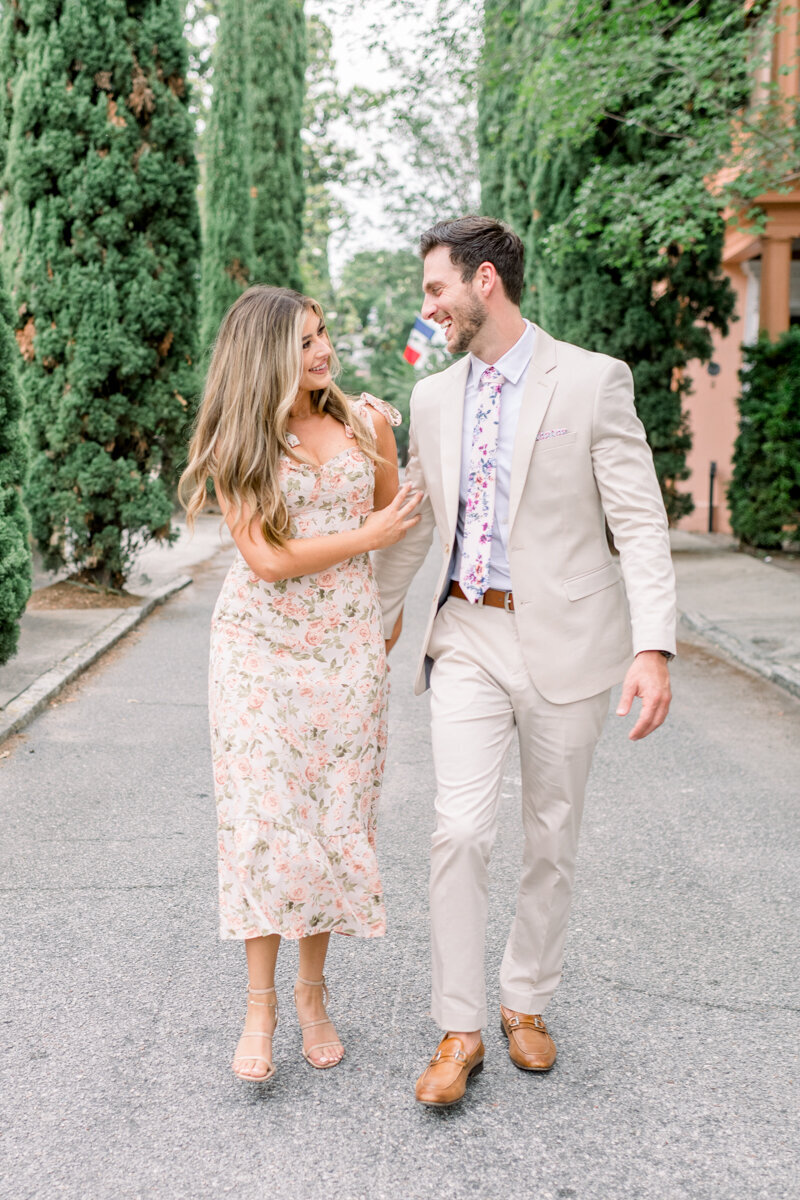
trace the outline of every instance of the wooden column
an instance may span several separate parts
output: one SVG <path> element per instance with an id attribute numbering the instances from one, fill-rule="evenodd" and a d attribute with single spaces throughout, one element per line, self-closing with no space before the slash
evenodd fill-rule
<path id="1" fill-rule="evenodd" d="M 762 238 L 762 259 L 760 289 L 760 327 L 773 340 L 790 327 L 790 279 L 792 248 L 792 239 L 771 237 L 768 231 Z"/>
<path id="2" fill-rule="evenodd" d="M 798 46 L 800 42 L 800 14 L 795 0 L 788 0 L 781 7 L 777 17 L 778 28 L 776 33 L 774 62 L 779 92 L 784 101 L 797 99 L 798 89 Z M 786 74 L 781 73 L 784 68 L 789 68 Z"/>

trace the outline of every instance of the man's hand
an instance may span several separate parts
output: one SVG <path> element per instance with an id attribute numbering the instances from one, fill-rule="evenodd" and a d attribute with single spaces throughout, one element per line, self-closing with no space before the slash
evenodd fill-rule
<path id="1" fill-rule="evenodd" d="M 403 619 L 403 611 L 402 609 L 396 621 L 390 637 L 385 640 L 385 649 L 387 656 L 399 638 L 402 631 Z"/>
<path id="2" fill-rule="evenodd" d="M 668 714 L 671 698 L 671 691 L 667 659 L 658 651 L 641 651 L 635 658 L 625 677 L 621 698 L 616 713 L 620 716 L 628 716 L 635 696 L 641 697 L 642 705 L 638 720 L 629 734 L 629 740 L 641 740 L 662 724 Z"/>

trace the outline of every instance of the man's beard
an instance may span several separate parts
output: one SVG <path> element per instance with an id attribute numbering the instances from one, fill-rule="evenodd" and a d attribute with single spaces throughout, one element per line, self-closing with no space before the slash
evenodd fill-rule
<path id="1" fill-rule="evenodd" d="M 459 327 L 457 331 L 455 339 L 448 348 L 453 353 L 463 353 L 468 351 L 471 343 L 485 323 L 488 315 L 486 307 L 477 296 L 471 296 L 466 304 L 455 313 L 451 313 Z"/>

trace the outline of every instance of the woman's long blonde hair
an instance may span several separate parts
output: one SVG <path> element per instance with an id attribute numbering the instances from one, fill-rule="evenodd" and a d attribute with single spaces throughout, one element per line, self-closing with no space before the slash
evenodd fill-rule
<path id="1" fill-rule="evenodd" d="M 303 324 L 310 309 L 323 319 L 322 307 L 314 300 L 289 289 L 253 285 L 241 295 L 225 315 L 216 339 L 189 450 L 188 464 L 180 480 L 179 489 L 190 529 L 207 498 L 207 480 L 211 477 L 218 495 L 233 509 L 232 524 L 239 522 L 244 506 L 257 515 L 266 542 L 279 548 L 289 536 L 289 516 L 280 485 L 279 468 L 281 453 L 293 455 L 287 438 L 289 414 L 297 395 L 302 369 Z M 312 395 L 312 405 L 320 412 L 327 412 L 352 429 L 357 445 L 375 464 L 383 461 L 376 451 L 373 435 L 344 392 L 333 383 Z M 331 347 L 331 374 L 335 377 L 340 365 Z"/>

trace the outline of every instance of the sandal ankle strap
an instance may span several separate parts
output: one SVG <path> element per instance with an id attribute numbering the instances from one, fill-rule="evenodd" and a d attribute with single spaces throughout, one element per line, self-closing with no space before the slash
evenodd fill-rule
<path id="1" fill-rule="evenodd" d="M 266 989 L 255 989 L 247 987 L 247 1003 L 257 1007 L 272 1007 L 277 1010 L 278 1006 L 276 992 L 274 987 Z M 270 995 L 276 996 L 273 1001 L 261 1001 L 253 999 L 254 996 L 267 996 Z"/>
<path id="2" fill-rule="evenodd" d="M 330 998 L 324 974 L 321 979 L 317 981 L 311 981 L 298 976 L 295 982 L 305 986 L 314 987 L 321 987 L 323 990 L 323 1004 L 327 1005 Z"/>

